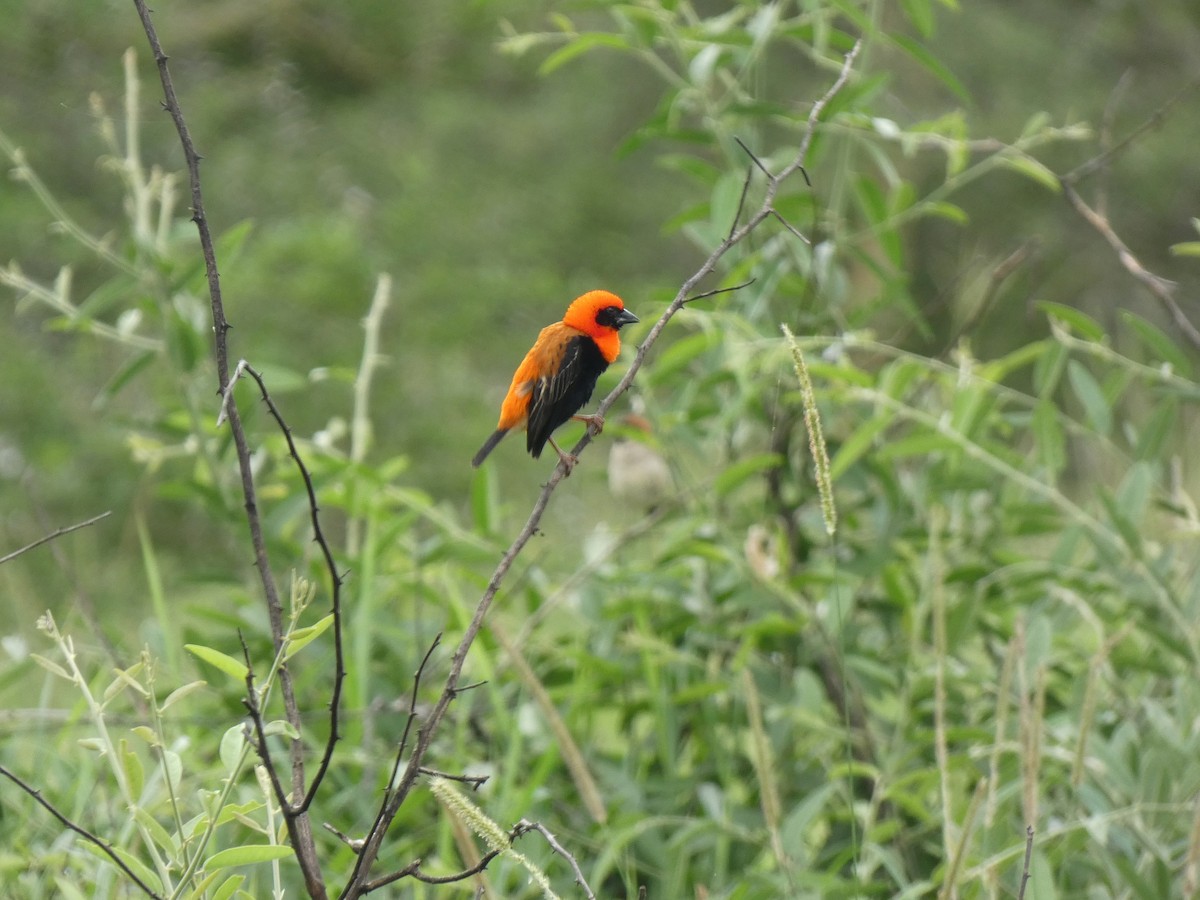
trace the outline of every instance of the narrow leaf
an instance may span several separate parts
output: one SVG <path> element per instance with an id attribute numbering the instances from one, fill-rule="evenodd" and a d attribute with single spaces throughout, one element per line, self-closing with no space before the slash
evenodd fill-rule
<path id="1" fill-rule="evenodd" d="M 239 681 L 244 683 L 248 670 L 245 664 L 234 658 L 214 649 L 201 645 L 185 644 L 183 648 L 193 655 Z"/>
<path id="2" fill-rule="evenodd" d="M 218 852 L 208 859 L 205 864 L 208 869 L 217 869 L 285 859 L 293 857 L 293 850 L 286 845 L 266 844 L 264 845 L 249 845 L 231 848 Z"/>

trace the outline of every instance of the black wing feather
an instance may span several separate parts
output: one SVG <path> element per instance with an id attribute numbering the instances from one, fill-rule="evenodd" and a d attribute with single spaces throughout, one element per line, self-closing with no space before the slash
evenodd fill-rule
<path id="1" fill-rule="evenodd" d="M 534 385 L 529 407 L 527 427 L 527 449 L 534 458 L 538 458 L 552 432 L 566 422 L 589 401 L 599 377 L 609 366 L 593 339 L 582 334 L 570 339 L 565 347 L 562 362 L 555 374 L 542 378 Z"/>

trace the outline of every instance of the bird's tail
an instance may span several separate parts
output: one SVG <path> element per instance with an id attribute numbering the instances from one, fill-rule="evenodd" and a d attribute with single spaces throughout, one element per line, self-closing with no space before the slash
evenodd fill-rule
<path id="1" fill-rule="evenodd" d="M 472 460 L 472 467 L 479 467 L 485 459 L 507 433 L 507 429 L 498 429 L 488 438 L 476 454 Z"/>

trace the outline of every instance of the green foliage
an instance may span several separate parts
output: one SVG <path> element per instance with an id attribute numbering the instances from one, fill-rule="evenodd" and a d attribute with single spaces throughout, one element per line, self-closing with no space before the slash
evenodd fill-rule
<path id="1" fill-rule="evenodd" d="M 471 798 L 439 778 L 407 802 L 386 841 L 380 874 L 422 859 L 425 874 L 459 872 L 489 848 L 501 851 L 477 882 L 489 897 L 574 896 L 570 867 L 532 833 L 513 848 L 506 829 L 527 818 L 547 824 L 600 897 L 652 897 L 1003 897 L 1018 893 L 1028 826 L 1036 830 L 1026 897 L 1193 896 L 1196 884 L 1200 635 L 1194 545 L 1200 525 L 1185 448 L 1198 387 L 1194 352 L 1143 310 L 1101 316 L 1042 284 L 1029 322 L 1007 329 L 1022 288 L 998 253 L 957 281 L 944 308 L 930 301 L 921 238 L 948 228 L 971 235 L 991 209 L 974 193 L 995 182 L 1057 210 L 1063 154 L 1099 154 L 1093 127 L 1027 110 L 1007 135 L 982 137 L 969 112 L 974 89 L 937 42 L 942 20 L 957 4 L 908 0 L 892 11 L 870 2 L 735 4 L 708 14 L 683 2 L 592 4 L 540 33 L 509 25 L 502 46 L 556 80 L 599 54 L 616 54 L 658 88 L 647 121 L 625 142 L 686 177 L 700 202 L 660 215 L 705 253 L 761 195 L 762 167 L 778 173 L 805 141 L 811 110 L 857 39 L 861 63 L 816 121 L 805 170 L 782 187 L 773 217 L 723 261 L 722 284 L 754 284 L 688 305 L 638 376 L 630 400 L 654 423 L 654 435 L 625 435 L 667 455 L 675 483 L 654 510 L 603 493 L 596 446 L 557 495 L 542 538 L 522 555 L 464 669 L 465 682 L 429 758 L 440 771 L 489 778 Z M 234 389 L 253 439 L 260 510 L 274 566 L 295 569 L 286 638 L 277 649 L 251 581 L 233 449 L 217 419 L 204 283 L 177 177 L 143 164 L 136 102 L 127 102 L 122 137 L 99 105 L 96 118 L 130 215 L 96 229 L 80 222 L 9 137 L 0 137 L 19 182 L 64 236 L 74 263 L 43 279 L 12 263 L 0 272 L 22 309 L 78 345 L 102 346 L 98 402 L 142 484 L 122 550 L 131 579 L 105 608 L 62 630 L 48 613 L 34 647 L 11 636 L 0 691 L 45 709 L 5 743 L 4 766 L 23 773 L 72 820 L 105 838 L 136 876 L 167 896 L 229 899 L 303 890 L 265 774 L 244 737 L 246 663 L 255 670 L 277 765 L 293 736 L 320 753 L 332 672 L 330 577 L 312 550 L 308 501 L 285 442 L 246 385 Z M 368 830 L 414 702 L 419 714 L 438 689 L 447 654 L 435 652 L 412 699 L 413 676 L 437 634 L 460 635 L 510 535 L 527 514 L 533 494 L 490 462 L 459 497 L 432 487 L 380 436 L 379 379 L 394 286 L 383 276 L 369 305 L 359 364 L 347 351 L 313 371 L 305 348 L 282 345 L 255 363 L 288 417 L 326 380 L 347 395 L 329 418 L 294 428 L 345 580 L 346 727 L 313 814 L 354 839 Z M 61 829 L 3 780 L 0 873 L 16 896 L 130 896 L 129 882 L 103 851 Z M 223 267 L 260 251 L 287 269 L 297 247 L 332 264 L 324 291 L 364 287 L 354 228 L 302 229 L 295 243 L 265 222 L 272 238 L 260 244 L 248 223 L 223 230 L 217 251 Z M 334 93 L 371 80 L 372 42 L 350 61 L 327 51 L 303 75 Z M 324 832 L 317 843 L 333 891 L 353 866 L 353 850 Z M 276 679 L 286 663 L 305 717 L 301 736 L 282 718 Z M 904 89 L 932 84 L 942 99 L 930 114 L 906 110 Z M 43 604 L 36 578 L 12 574 L 0 572 Z M 407 880 L 405 896 L 436 897 L 441 889 Z M 136 98 L 139 74 L 128 56 L 125 92 Z M 253 315 L 300 329 L 275 306 Z M 406 390 L 428 391 L 425 367 Z M 92 641 L 119 634 L 113 654 Z M 1196 242 L 1172 243 L 1184 263 Z"/>

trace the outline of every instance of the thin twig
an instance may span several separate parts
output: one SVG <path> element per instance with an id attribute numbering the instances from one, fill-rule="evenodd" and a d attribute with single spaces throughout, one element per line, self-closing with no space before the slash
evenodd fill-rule
<path id="1" fill-rule="evenodd" d="M 1031 824 L 1026 831 L 1026 843 L 1022 873 L 1017 900 L 1024 900 L 1027 886 L 1031 876 L 1031 870 L 1030 872 L 1035 830 Z"/>
<path id="2" fill-rule="evenodd" d="M 35 548 L 64 535 L 91 525 L 111 515 L 111 511 L 106 511 L 87 520 L 72 525 L 59 528 L 31 543 L 0 558 L 0 565 L 8 562 Z"/>
<path id="3" fill-rule="evenodd" d="M 1160 126 L 1171 108 L 1183 98 L 1191 95 L 1200 83 L 1200 75 L 1191 79 L 1161 106 L 1157 109 L 1140 125 L 1119 141 L 1112 145 L 1096 156 L 1088 160 L 1066 174 L 1062 177 L 1073 186 L 1093 173 L 1104 168 L 1115 158 L 1124 152 L 1143 134 Z"/>
<path id="4" fill-rule="evenodd" d="M 176 127 L 189 175 L 192 217 L 197 229 L 204 259 L 214 332 L 214 347 L 219 393 L 225 394 L 229 380 L 228 346 L 227 337 L 230 326 L 225 315 L 213 239 L 204 208 L 199 170 L 200 160 L 177 97 L 164 52 L 145 0 L 133 0 L 155 60 L 164 94 L 165 106 Z M 283 614 L 278 588 L 271 570 L 258 509 L 250 452 L 242 422 L 235 403 L 229 402 L 226 408 L 238 462 L 247 520 L 257 568 L 264 593 L 275 651 L 280 652 L 283 640 Z M 290 822 L 290 838 L 310 896 L 322 900 L 326 895 L 308 814 L 301 814 Z M 287 719 L 300 735 L 301 719 L 290 674 L 286 666 L 279 669 L 280 685 Z M 294 793 L 303 792 L 305 783 L 303 742 L 297 737 L 291 741 L 292 782 Z"/>
<path id="5" fill-rule="evenodd" d="M 413 726 L 418 716 L 417 705 L 420 686 L 424 672 L 441 641 L 442 634 L 440 631 L 434 638 L 413 675 L 413 684 L 408 716 L 397 749 L 388 783 L 388 789 L 385 793 L 379 809 L 365 838 L 356 840 L 353 845 L 360 855 L 371 836 L 385 832 L 390 822 L 386 817 L 393 790 L 397 782 L 405 755 Z M 341 896 L 346 896 L 350 886 L 354 884 L 354 874 Z"/>
<path id="6" fill-rule="evenodd" d="M 465 870 L 445 876 L 429 876 L 420 871 L 421 859 L 416 860 L 400 870 L 374 880 L 363 886 L 362 893 L 370 893 L 404 878 L 410 877 L 427 884 L 435 885 L 450 884 L 465 880 L 483 872 L 491 862 L 505 850 L 498 849 L 490 851 L 483 855 L 477 864 Z"/>
<path id="7" fill-rule="evenodd" d="M 523 833 L 530 831 L 536 831 L 541 834 L 551 848 L 568 862 L 572 869 L 576 882 L 583 890 L 587 900 L 596 900 L 595 894 L 589 886 L 575 857 L 563 847 L 551 832 L 543 824 L 522 819 L 518 824 L 517 828 Z"/>
<path id="8" fill-rule="evenodd" d="M 477 790 L 490 779 L 490 776 L 478 776 L 460 775 L 452 774 L 426 767 L 420 767 L 420 773 L 428 776 L 440 778 L 470 785 L 472 789 Z"/>
<path id="9" fill-rule="evenodd" d="M 149 897 L 161 900 L 162 896 L 143 881 L 117 854 L 111 844 L 74 822 L 57 809 L 52 803 L 44 798 L 39 790 L 30 785 L 6 767 L 0 763 L 0 774 L 9 779 L 51 814 L 61 825 L 77 834 L 97 847 L 110 858 L 117 867 Z"/>
<path id="10" fill-rule="evenodd" d="M 499 562 L 451 659 L 449 672 L 439 698 L 418 731 L 417 741 L 402 775 L 386 795 L 375 823 L 368 835 L 351 874 L 340 896 L 346 900 L 361 896 L 367 886 L 367 874 L 377 858 L 386 832 L 412 790 L 435 733 L 451 702 L 457 695 L 457 686 L 467 655 L 512 564 L 536 532 L 553 493 L 568 473 L 567 462 L 560 461 L 543 487 L 525 524 Z M 694 273 L 683 282 L 676 296 L 649 331 L 621 380 L 599 404 L 595 414 L 603 416 L 629 388 L 645 361 L 647 354 L 668 323 L 684 306 L 695 287 L 715 269 L 718 263 L 732 247 L 739 243 L 772 214 L 774 200 L 783 181 L 801 168 L 822 111 L 848 81 L 862 44 L 859 40 L 846 56 L 836 80 L 810 111 L 797 156 L 778 175 L 768 176 L 763 200 L 757 212 L 722 241 Z M 594 439 L 589 428 L 570 453 L 576 457 Z"/>
<path id="11" fill-rule="evenodd" d="M 745 206 L 748 190 L 751 183 L 753 173 L 753 169 L 748 166 L 746 175 L 743 183 L 739 200 L 727 237 L 732 235 L 736 230 Z"/>
<path id="12" fill-rule="evenodd" d="M 715 288 L 687 298 L 683 301 L 686 305 L 697 301 L 721 294 L 739 291 L 755 283 L 756 278 L 752 278 L 734 286 Z"/>
<path id="13" fill-rule="evenodd" d="M 283 810 L 289 821 L 309 809 L 328 770 L 339 735 L 340 704 L 345 675 L 341 597 L 342 576 L 339 572 L 332 551 L 320 523 L 319 506 L 312 478 L 299 453 L 291 431 L 268 392 L 261 374 L 242 359 L 236 368 L 249 374 L 258 385 L 262 398 L 284 437 L 291 455 L 305 485 L 314 540 L 320 549 L 331 580 L 331 599 L 335 661 L 335 669 L 329 708 L 329 734 L 316 772 L 299 804 L 285 804 Z"/>
<path id="14" fill-rule="evenodd" d="M 1175 283 L 1147 270 L 1113 229 L 1107 218 L 1101 215 L 1089 206 L 1075 189 L 1067 176 L 1062 176 L 1060 182 L 1065 197 L 1078 214 L 1100 234 L 1115 253 L 1122 267 L 1157 299 L 1171 317 L 1178 329 L 1194 348 L 1200 349 L 1200 331 L 1186 316 L 1175 297 Z"/>

